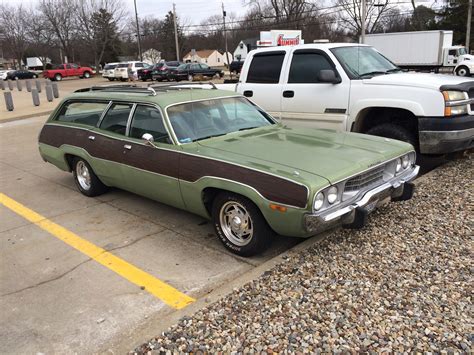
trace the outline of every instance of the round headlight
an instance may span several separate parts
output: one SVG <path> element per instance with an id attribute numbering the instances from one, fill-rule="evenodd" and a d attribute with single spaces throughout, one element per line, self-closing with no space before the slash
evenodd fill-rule
<path id="1" fill-rule="evenodd" d="M 323 206 L 324 202 L 324 194 L 321 192 L 320 192 L 315 196 L 314 205 L 314 210 L 318 210 Z"/>
<path id="2" fill-rule="evenodd" d="M 402 165 L 403 169 L 407 169 L 409 165 L 410 161 L 409 157 L 410 156 L 406 155 L 402 157 Z"/>
<path id="3" fill-rule="evenodd" d="M 332 204 L 337 201 L 338 194 L 338 190 L 336 186 L 331 186 L 333 187 L 329 188 L 327 198 L 329 203 Z"/>
<path id="4" fill-rule="evenodd" d="M 402 166 L 402 162 L 400 158 L 399 157 L 396 161 L 396 173 L 399 173 L 401 170 Z"/>

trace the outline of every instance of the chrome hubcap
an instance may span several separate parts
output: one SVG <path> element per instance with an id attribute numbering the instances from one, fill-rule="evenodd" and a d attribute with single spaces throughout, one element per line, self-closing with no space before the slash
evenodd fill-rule
<path id="1" fill-rule="evenodd" d="M 249 244 L 253 236 L 253 223 L 250 215 L 243 205 L 234 201 L 229 201 L 222 206 L 220 212 L 220 224 L 223 232 L 228 239 L 235 245 L 242 246 Z"/>
<path id="2" fill-rule="evenodd" d="M 91 186 L 91 179 L 89 170 L 85 163 L 83 161 L 79 161 L 76 166 L 76 173 L 77 179 L 81 187 L 85 190 L 89 190 Z"/>

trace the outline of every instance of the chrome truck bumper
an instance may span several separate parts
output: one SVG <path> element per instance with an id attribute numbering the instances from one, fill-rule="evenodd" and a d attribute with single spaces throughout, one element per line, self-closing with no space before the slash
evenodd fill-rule
<path id="1" fill-rule="evenodd" d="M 419 170 L 419 166 L 415 166 L 415 168 L 406 175 L 394 180 L 387 182 L 368 191 L 357 200 L 342 206 L 338 209 L 319 214 L 309 214 L 305 215 L 305 227 L 308 232 L 318 233 L 340 224 L 347 228 L 358 229 L 363 227 L 366 223 L 367 216 L 371 212 L 378 206 L 386 202 L 389 197 L 391 201 L 401 201 L 411 199 L 414 191 L 414 186 L 410 181 L 414 179 L 418 174 Z"/>

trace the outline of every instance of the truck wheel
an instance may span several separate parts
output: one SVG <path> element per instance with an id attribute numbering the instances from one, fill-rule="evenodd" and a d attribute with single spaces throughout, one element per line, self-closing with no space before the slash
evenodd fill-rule
<path id="1" fill-rule="evenodd" d="M 87 79 L 90 78 L 91 74 L 90 73 L 86 71 L 86 72 L 83 73 L 83 77 Z"/>
<path id="2" fill-rule="evenodd" d="M 59 74 L 55 74 L 54 76 L 54 80 L 57 81 L 61 81 L 62 79 L 62 75 L 58 73 Z"/>
<path id="3" fill-rule="evenodd" d="M 112 78 L 108 78 L 109 81 L 114 81 L 116 79 Z"/>
<path id="4" fill-rule="evenodd" d="M 223 192 L 215 197 L 212 208 L 212 217 L 214 228 L 218 237 L 225 247 L 234 253 L 241 256 L 251 256 L 260 253 L 269 247 L 275 233 L 269 226 L 258 208 L 248 199 L 242 196 L 227 192 Z"/>
<path id="5" fill-rule="evenodd" d="M 464 66 L 460 66 L 456 71 L 456 75 L 465 77 L 470 76 L 470 72 L 468 67 Z"/>
<path id="6" fill-rule="evenodd" d="M 80 158 L 75 158 L 73 161 L 73 174 L 75 182 L 77 186 L 81 193 L 89 197 L 92 197 L 100 195 L 106 192 L 108 188 L 99 179 L 95 174 L 89 164 L 84 160 Z"/>
<path id="7" fill-rule="evenodd" d="M 372 135 L 390 138 L 406 142 L 412 144 L 416 150 L 418 146 L 416 138 L 414 133 L 409 131 L 408 129 L 402 126 L 390 123 L 385 123 L 374 127 L 368 130 L 366 133 Z"/>

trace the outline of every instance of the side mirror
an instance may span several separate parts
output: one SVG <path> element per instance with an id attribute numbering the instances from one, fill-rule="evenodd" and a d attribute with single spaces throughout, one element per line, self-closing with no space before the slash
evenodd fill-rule
<path id="1" fill-rule="evenodd" d="M 319 82 L 325 83 L 329 83 L 336 84 L 341 83 L 341 79 L 338 77 L 336 75 L 335 71 L 331 69 L 325 69 L 319 71 L 318 78 L 317 78 Z"/>
<path id="2" fill-rule="evenodd" d="M 153 135 L 149 134 L 150 133 L 146 133 L 142 135 L 142 139 L 146 140 L 145 141 L 151 145 L 153 145 L 154 139 Z"/>

